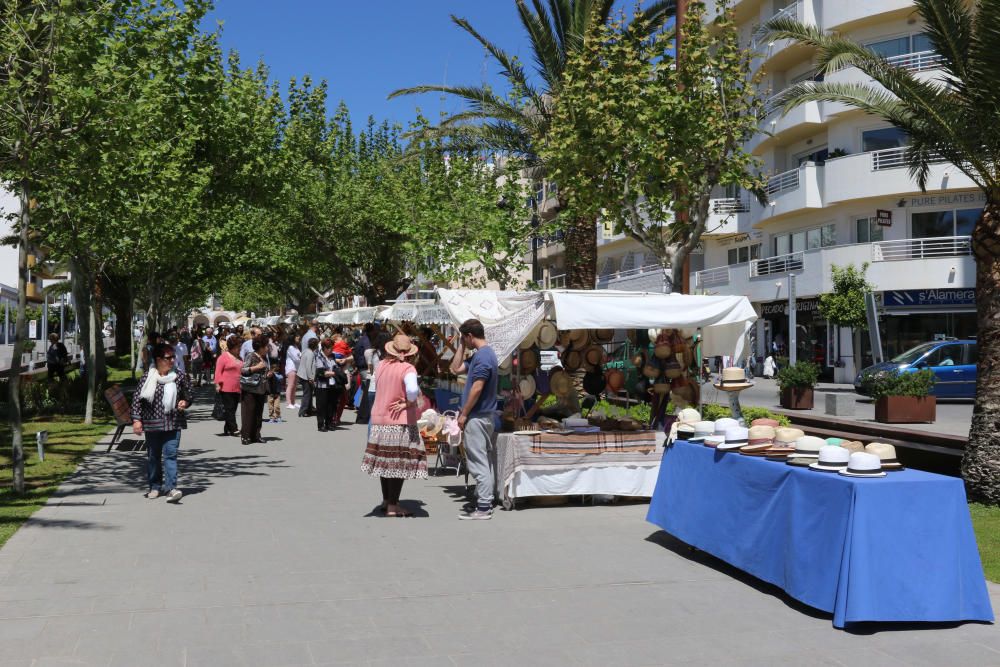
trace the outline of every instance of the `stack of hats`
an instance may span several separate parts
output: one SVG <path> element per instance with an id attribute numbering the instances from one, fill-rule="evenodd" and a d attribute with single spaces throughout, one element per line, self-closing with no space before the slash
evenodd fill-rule
<path id="1" fill-rule="evenodd" d="M 788 455 L 787 463 L 791 465 L 803 466 L 807 466 L 817 461 L 819 452 L 822 447 L 827 446 L 824 439 L 813 436 L 807 436 L 803 435 L 795 441 L 795 451 Z"/>
<path id="2" fill-rule="evenodd" d="M 851 477 L 883 477 L 887 474 L 882 470 L 882 465 L 881 460 L 878 455 L 866 452 L 855 452 L 850 454 L 846 468 L 838 471 L 840 475 Z"/>
<path id="3" fill-rule="evenodd" d="M 791 454 L 795 454 L 795 442 L 805 434 L 799 429 L 784 427 L 776 427 L 769 425 L 776 420 L 765 420 L 763 419 L 754 421 L 769 422 L 765 424 L 760 424 L 756 427 L 763 429 L 768 428 L 772 429 L 774 433 L 772 446 L 765 451 L 764 455 L 767 460 L 778 462 L 786 462 Z"/>
<path id="4" fill-rule="evenodd" d="M 765 456 L 770 449 L 774 446 L 775 429 L 771 426 L 767 425 L 751 425 L 748 432 L 748 444 L 740 449 L 741 454 L 752 456 Z"/>
<path id="5" fill-rule="evenodd" d="M 685 408 L 678 413 L 677 418 L 671 428 L 671 431 L 668 437 L 668 442 L 671 443 L 678 439 L 683 440 L 690 441 L 694 435 L 695 431 L 695 425 L 701 421 L 701 414 L 696 410 L 692 408 Z"/>
<path id="6" fill-rule="evenodd" d="M 704 438 L 703 444 L 709 447 L 715 448 L 726 442 L 726 432 L 728 428 L 739 426 L 737 420 L 730 418 L 720 418 L 713 423 L 713 428 L 712 433 Z"/>
<path id="7" fill-rule="evenodd" d="M 696 443 L 704 443 L 707 436 L 711 436 L 714 432 L 714 422 L 710 421 L 698 421 L 693 426 L 693 435 L 690 437 L 689 442 Z"/>
<path id="8" fill-rule="evenodd" d="M 777 420 L 769 418 L 759 418 L 751 421 L 751 426 L 769 426 L 773 428 L 777 428 L 781 425 Z"/>
<path id="9" fill-rule="evenodd" d="M 747 428 L 736 425 L 727 427 L 724 433 L 725 441 L 717 445 L 716 449 L 720 451 L 735 451 L 747 446 L 749 437 L 749 432 Z"/>
<path id="10" fill-rule="evenodd" d="M 851 454 L 849 451 L 838 445 L 825 445 L 819 451 L 817 460 L 808 466 L 810 469 L 828 472 L 836 472 L 847 468 Z"/>

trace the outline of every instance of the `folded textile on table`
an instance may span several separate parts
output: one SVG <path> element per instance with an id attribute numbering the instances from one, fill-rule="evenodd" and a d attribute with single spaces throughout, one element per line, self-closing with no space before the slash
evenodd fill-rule
<path id="1" fill-rule="evenodd" d="M 656 447 L 655 431 L 611 432 L 599 432 L 593 433 L 573 433 L 564 435 L 545 433 L 532 439 L 532 453 L 541 454 L 599 454 L 609 452 L 633 452 L 646 453 L 654 451 Z"/>

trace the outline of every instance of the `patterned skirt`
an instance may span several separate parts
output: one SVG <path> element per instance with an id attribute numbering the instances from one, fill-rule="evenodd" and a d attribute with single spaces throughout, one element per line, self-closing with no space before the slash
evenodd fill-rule
<path id="1" fill-rule="evenodd" d="M 362 471 L 374 477 L 406 479 L 424 479 L 428 478 L 426 452 L 417 426 L 399 425 L 381 425 L 371 424 L 369 438 L 361 466 Z"/>

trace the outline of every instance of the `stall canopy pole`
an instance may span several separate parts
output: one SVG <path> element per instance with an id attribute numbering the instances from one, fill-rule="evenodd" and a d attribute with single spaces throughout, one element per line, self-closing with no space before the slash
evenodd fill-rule
<path id="1" fill-rule="evenodd" d="M 797 323 L 795 274 L 789 272 L 788 279 L 788 307 L 789 329 L 789 339 L 788 344 L 789 348 L 788 352 L 789 364 L 794 365 L 797 361 Z"/>

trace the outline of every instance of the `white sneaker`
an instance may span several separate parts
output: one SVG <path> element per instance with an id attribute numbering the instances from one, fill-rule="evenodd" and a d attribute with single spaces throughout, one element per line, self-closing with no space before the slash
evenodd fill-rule
<path id="1" fill-rule="evenodd" d="M 298 410 L 300 406 L 293 404 L 287 404 L 285 409 L 292 410 Z"/>
<path id="2" fill-rule="evenodd" d="M 468 511 L 460 513 L 458 518 L 461 520 L 490 520 L 492 517 L 492 511 L 480 511 L 478 510 Z"/>
<path id="3" fill-rule="evenodd" d="M 158 498 L 160 494 L 159 490 L 153 489 L 148 492 L 145 496 L 148 499 L 154 499 Z"/>
<path id="4" fill-rule="evenodd" d="M 183 495 L 183 493 L 178 489 L 172 489 L 167 495 L 167 503 L 176 503 L 180 501 Z"/>

